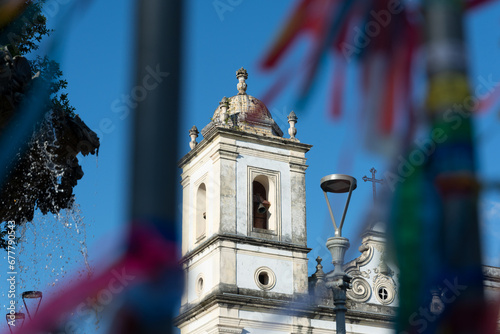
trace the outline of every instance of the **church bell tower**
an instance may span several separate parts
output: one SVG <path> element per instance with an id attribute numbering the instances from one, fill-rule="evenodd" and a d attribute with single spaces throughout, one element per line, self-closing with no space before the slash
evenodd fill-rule
<path id="1" fill-rule="evenodd" d="M 197 143 L 198 130 L 195 126 L 190 130 L 191 142 L 191 151 L 180 160 L 179 166 L 182 170 L 182 263 L 185 275 L 185 289 L 181 304 L 181 310 L 176 322 L 182 333 L 243 333 L 255 318 L 272 316 L 291 301 L 299 301 L 308 294 L 307 258 L 306 225 L 305 173 L 307 168 L 305 154 L 312 147 L 295 139 L 297 116 L 292 112 L 288 117 L 290 138 L 285 138 L 264 103 L 247 93 L 247 71 L 242 68 L 236 72 L 238 94 L 220 101 L 209 124 L 202 129 L 203 140 Z"/>

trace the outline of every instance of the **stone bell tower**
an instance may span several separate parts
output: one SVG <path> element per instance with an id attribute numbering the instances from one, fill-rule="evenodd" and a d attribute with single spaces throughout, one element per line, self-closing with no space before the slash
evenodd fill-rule
<path id="1" fill-rule="evenodd" d="M 180 312 L 176 322 L 182 333 L 243 333 L 245 329 L 263 323 L 261 318 L 278 314 L 291 301 L 300 301 L 308 292 L 307 262 L 306 221 L 305 173 L 307 168 L 305 154 L 311 147 L 295 138 L 297 117 L 292 111 L 288 117 L 290 138 L 284 138 L 282 131 L 273 119 L 266 106 L 258 99 L 247 94 L 247 71 L 242 68 L 236 72 L 238 94 L 220 101 L 209 124 L 202 129 L 203 140 L 197 144 L 198 129 L 194 126 L 190 131 L 191 141 L 191 151 L 180 160 L 179 165 L 182 170 L 182 262 L 185 274 L 185 289 Z"/>

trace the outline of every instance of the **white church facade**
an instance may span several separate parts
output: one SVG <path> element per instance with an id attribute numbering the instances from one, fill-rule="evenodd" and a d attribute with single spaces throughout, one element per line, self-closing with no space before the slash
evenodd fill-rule
<path id="1" fill-rule="evenodd" d="M 285 138 L 265 105 L 254 97 L 247 94 L 246 69 L 237 70 L 238 94 L 229 98 L 223 98 L 213 115 L 211 122 L 202 129 L 203 140 L 197 144 L 198 131 L 195 126 L 190 130 L 192 150 L 180 160 L 179 165 L 182 170 L 182 264 L 185 276 L 185 288 L 176 325 L 183 334 L 222 333 L 265 333 L 269 334 L 298 333 L 335 333 L 335 317 L 332 292 L 325 286 L 328 274 L 322 271 L 321 258 L 318 262 L 316 273 L 308 277 L 308 254 L 311 249 L 307 247 L 305 182 L 306 154 L 312 146 L 295 139 L 297 118 L 293 112 L 289 116 L 289 138 Z M 376 226 L 363 235 L 359 257 L 344 265 L 345 272 L 353 277 L 352 288 L 347 293 L 346 333 L 391 333 L 397 307 L 398 269 L 385 261 L 385 241 L 382 229 Z M 485 273 L 488 279 L 486 287 L 491 290 L 500 290 L 500 269 L 487 266 Z M 441 312 L 442 306 L 437 293 L 430 308 L 432 312 Z"/>

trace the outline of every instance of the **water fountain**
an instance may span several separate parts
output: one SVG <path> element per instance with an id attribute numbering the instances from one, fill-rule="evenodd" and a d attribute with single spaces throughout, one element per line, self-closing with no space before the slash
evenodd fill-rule
<path id="1" fill-rule="evenodd" d="M 0 248 L 6 248 L 5 222 L 14 221 L 16 228 L 16 249 L 18 278 L 18 291 L 29 290 L 22 293 L 21 297 L 29 319 L 36 314 L 48 286 L 42 287 L 42 283 L 54 286 L 59 283 L 60 279 L 75 268 L 86 268 L 76 274 L 91 276 L 92 271 L 87 258 L 86 233 L 86 224 L 75 201 L 73 189 L 83 176 L 83 172 L 77 157 L 79 154 L 86 155 L 92 154 L 97 156 L 100 143 L 98 137 L 78 116 L 68 112 L 68 108 L 51 100 L 52 96 L 46 99 L 47 111 L 43 120 L 33 125 L 34 131 L 25 151 L 20 150 L 8 166 L 0 166 L 1 185 L 0 196 Z M 39 73 L 33 76 L 27 60 L 23 57 L 12 57 L 7 49 L 0 47 L 0 71 L 6 84 L 0 86 L 0 134 L 6 134 L 2 130 L 15 125 L 11 121 L 17 113 L 22 114 L 21 102 L 29 99 L 29 93 L 34 81 L 46 80 Z M 25 313 L 18 311 L 13 316 L 24 324 Z M 77 262 L 82 258 L 84 266 Z M 51 294 L 56 294 L 57 290 L 52 290 Z M 37 303 L 35 308 L 29 305 Z"/>

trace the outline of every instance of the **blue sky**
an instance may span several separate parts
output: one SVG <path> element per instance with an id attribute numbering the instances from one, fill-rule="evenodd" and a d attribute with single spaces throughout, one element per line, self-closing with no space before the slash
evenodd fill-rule
<path id="1" fill-rule="evenodd" d="M 68 83 L 69 99 L 82 119 L 100 136 L 101 144 L 98 159 L 92 156 L 80 158 L 85 174 L 75 190 L 81 220 L 86 226 L 89 264 L 97 270 L 120 255 L 122 238 L 126 232 L 128 207 L 131 115 L 114 112 L 113 103 L 130 93 L 134 70 L 134 3 L 130 0 L 93 1 L 86 11 L 79 12 L 57 29 L 63 30 L 63 48 L 57 55 Z M 179 145 L 180 157 L 189 151 L 188 131 L 194 124 L 201 130 L 209 121 L 221 98 L 237 94 L 235 71 L 242 66 L 248 70 L 248 93 L 258 98 L 263 97 L 275 78 L 275 74 L 263 73 L 258 68 L 258 61 L 270 45 L 293 6 L 293 1 L 220 0 L 232 9 L 222 13 L 216 11 L 213 1 L 186 0 L 184 24 L 183 91 Z M 297 139 L 314 147 L 307 155 L 309 167 L 306 177 L 308 244 L 311 249 L 309 273 L 314 272 L 315 258 L 319 255 L 324 258 L 326 269 L 333 269 L 327 263 L 330 256 L 325 247 L 326 238 L 333 235 L 333 229 L 319 182 L 323 176 L 334 173 L 350 174 L 358 179 L 358 189 L 354 191 L 345 224 L 344 235 L 352 240 L 347 259 L 357 257 L 360 243 L 358 236 L 366 215 L 372 204 L 372 187 L 360 179 L 374 166 L 382 175 L 389 165 L 384 158 L 366 150 L 358 137 L 361 130 L 356 127 L 360 96 L 356 82 L 357 64 L 349 64 L 343 117 L 336 121 L 328 116 L 328 93 L 332 64 L 329 60 L 321 72 L 317 87 L 304 110 L 297 110 L 294 104 L 298 87 L 291 86 L 268 107 L 280 127 L 287 133 L 286 115 L 294 109 L 299 116 Z M 46 244 L 56 244 L 69 263 L 63 271 L 54 259 L 52 247 L 27 245 L 20 259 L 28 266 L 22 284 L 27 290 L 38 289 L 55 295 L 59 280 L 84 265 L 77 240 L 82 235 L 64 230 L 46 234 Z M 469 41 L 470 80 L 473 87 L 485 80 L 500 82 L 500 35 L 499 30 L 500 2 L 495 2 L 468 16 L 466 23 L 466 34 Z M 477 133 L 481 135 L 477 143 L 481 179 L 487 181 L 500 180 L 498 172 L 500 136 L 498 132 L 499 111 L 498 107 L 476 118 Z M 500 266 L 500 230 L 497 223 L 500 216 L 500 191 L 483 192 L 481 202 L 485 264 Z M 301 38 L 285 62 L 292 65 L 301 59 L 309 43 L 307 38 Z M 60 20 L 65 10 L 64 1 L 55 1 L 47 14 L 50 25 Z M 37 235 L 42 236 L 41 230 L 57 231 L 59 222 L 52 219 L 39 217 L 40 226 Z M 334 198 L 333 211 L 340 217 L 345 198 Z M 346 152 L 352 152 L 352 164 L 345 161 Z M 5 305 L 6 297 L 0 294 L 0 305 Z M 0 322 L 0 330 L 6 323 Z"/>

